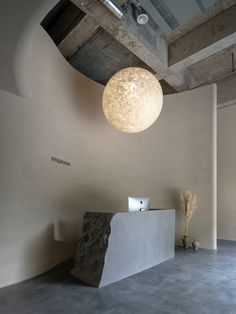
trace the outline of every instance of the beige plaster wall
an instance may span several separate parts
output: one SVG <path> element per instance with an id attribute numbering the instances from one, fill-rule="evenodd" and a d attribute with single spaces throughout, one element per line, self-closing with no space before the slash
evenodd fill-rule
<path id="1" fill-rule="evenodd" d="M 0 40 L 1 44 L 0 53 L 0 88 L 23 96 L 28 95 L 29 91 L 29 87 L 25 83 L 23 73 L 26 67 L 27 60 L 31 54 L 30 38 L 34 36 L 35 30 L 38 26 L 44 17 L 59 0 L 8 0 L 6 1 L 0 1 Z"/>
<path id="2" fill-rule="evenodd" d="M 24 62 L 26 66 L 22 72 L 23 80 L 22 87 L 28 97 L 23 98 L 2 90 L 0 94 L 0 144 L 1 148 L 0 161 L 1 168 L 0 187 L 0 286 L 7 285 L 33 276 L 51 267 L 60 261 L 73 255 L 74 246 L 80 233 L 83 212 L 87 210 L 126 211 L 127 207 L 127 199 L 128 195 L 150 196 L 152 208 L 176 208 L 179 191 L 191 189 L 200 196 L 199 208 L 190 224 L 190 236 L 198 238 L 203 248 L 216 248 L 215 155 L 216 149 L 215 86 L 210 86 L 184 93 L 165 97 L 163 110 L 157 122 L 147 131 L 135 135 L 122 133 L 110 126 L 104 118 L 101 107 L 102 86 L 90 80 L 74 70 L 62 57 L 50 39 L 41 28 L 38 27 L 30 41 L 30 52 Z M 176 236 L 178 240 L 183 232 L 182 214 L 177 210 Z M 71 168 L 51 161 L 51 155 L 71 162 Z"/>
<path id="3" fill-rule="evenodd" d="M 236 230 L 235 226 L 236 218 L 236 208 L 235 203 L 236 199 L 235 195 L 236 177 L 236 146 L 235 142 L 236 126 L 236 100 L 235 104 L 228 107 L 222 108 L 218 110 L 218 238 L 222 239 L 231 240 L 236 240 Z"/>

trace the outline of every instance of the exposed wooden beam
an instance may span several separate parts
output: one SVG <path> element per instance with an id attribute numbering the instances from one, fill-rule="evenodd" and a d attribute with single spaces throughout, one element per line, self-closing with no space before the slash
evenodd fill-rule
<path id="1" fill-rule="evenodd" d="M 99 27 L 99 26 L 94 20 L 94 19 L 87 15 L 85 15 L 78 25 L 74 28 L 72 30 L 61 42 L 58 46 L 58 48 L 61 52 L 65 58 L 70 58 L 78 49 L 80 47 L 86 43 L 97 31 Z"/>
<path id="2" fill-rule="evenodd" d="M 168 53 L 169 57 L 168 59 L 169 67 L 172 71 L 179 71 L 214 54 L 235 44 L 236 42 L 236 4 L 221 13 L 212 18 L 206 22 L 197 27 L 193 30 L 175 41 L 169 45 Z"/>
<path id="3" fill-rule="evenodd" d="M 165 79 L 172 87 L 178 91 L 185 90 L 188 86 L 181 74 L 176 74 L 168 68 L 167 48 L 168 49 L 166 40 L 162 37 L 160 33 L 147 25 L 140 27 L 137 26 L 137 24 L 129 14 L 125 15 L 123 19 L 118 19 L 98 1 L 90 0 L 72 0 L 72 2 L 93 19 L 98 24 L 114 37 L 117 40 L 131 51 L 156 72 L 158 79 Z"/>

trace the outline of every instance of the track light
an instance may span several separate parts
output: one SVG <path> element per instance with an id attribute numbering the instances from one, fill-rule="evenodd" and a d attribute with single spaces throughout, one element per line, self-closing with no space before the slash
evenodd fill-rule
<path id="1" fill-rule="evenodd" d="M 148 16 L 144 10 L 143 10 L 144 12 L 141 11 L 138 15 L 136 21 L 137 19 L 137 23 L 141 25 L 147 24 L 148 20 Z"/>
<path id="2" fill-rule="evenodd" d="M 134 17 L 136 21 L 139 25 L 143 25 L 147 23 L 148 21 L 148 17 L 147 13 L 144 8 L 143 8 L 138 0 L 130 0 L 130 2 L 129 2 L 132 6 L 133 7 L 133 11 Z"/>

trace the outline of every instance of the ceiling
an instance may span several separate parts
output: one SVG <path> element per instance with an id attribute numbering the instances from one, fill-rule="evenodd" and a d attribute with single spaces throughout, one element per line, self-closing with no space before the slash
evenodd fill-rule
<path id="1" fill-rule="evenodd" d="M 118 0 L 111 0 L 123 13 L 123 17 L 119 19 L 110 12 L 100 1 L 88 0 L 61 0 L 48 14 L 41 23 L 67 61 L 77 70 L 100 83 L 105 85 L 112 75 L 123 68 L 134 66 L 146 68 L 156 75 L 162 86 L 164 94 L 168 94 L 202 85 L 235 71 L 236 33 L 236 0 Z M 139 25 L 136 21 L 137 8 L 144 10 L 147 14 L 149 19 L 147 24 Z"/>
<path id="2" fill-rule="evenodd" d="M 184 24 L 199 14 L 206 11 L 210 7 L 214 5 L 218 0 L 152 0 L 148 1 L 144 0 L 140 0 L 140 3 L 145 10 L 152 16 L 155 21 L 158 14 L 158 21 L 161 25 L 164 33 L 169 34 L 175 29 L 180 26 Z M 119 0 L 117 1 L 121 6 L 128 2 L 125 0 Z"/>

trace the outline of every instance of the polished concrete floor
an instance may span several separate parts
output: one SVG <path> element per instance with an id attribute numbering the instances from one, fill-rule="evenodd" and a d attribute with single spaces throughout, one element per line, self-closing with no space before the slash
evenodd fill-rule
<path id="1" fill-rule="evenodd" d="M 71 262 L 64 263 L 53 270 L 36 278 L 11 286 L 0 289 L 0 314 L 7 314 L 91 314 L 168 314 L 211 314 L 236 314 L 236 242 L 226 241 L 219 241 L 218 251 L 202 250 L 196 251 L 177 249 L 175 258 L 143 272 L 106 287 L 98 289 L 87 286 L 75 280 L 68 275 L 71 267 Z"/>

